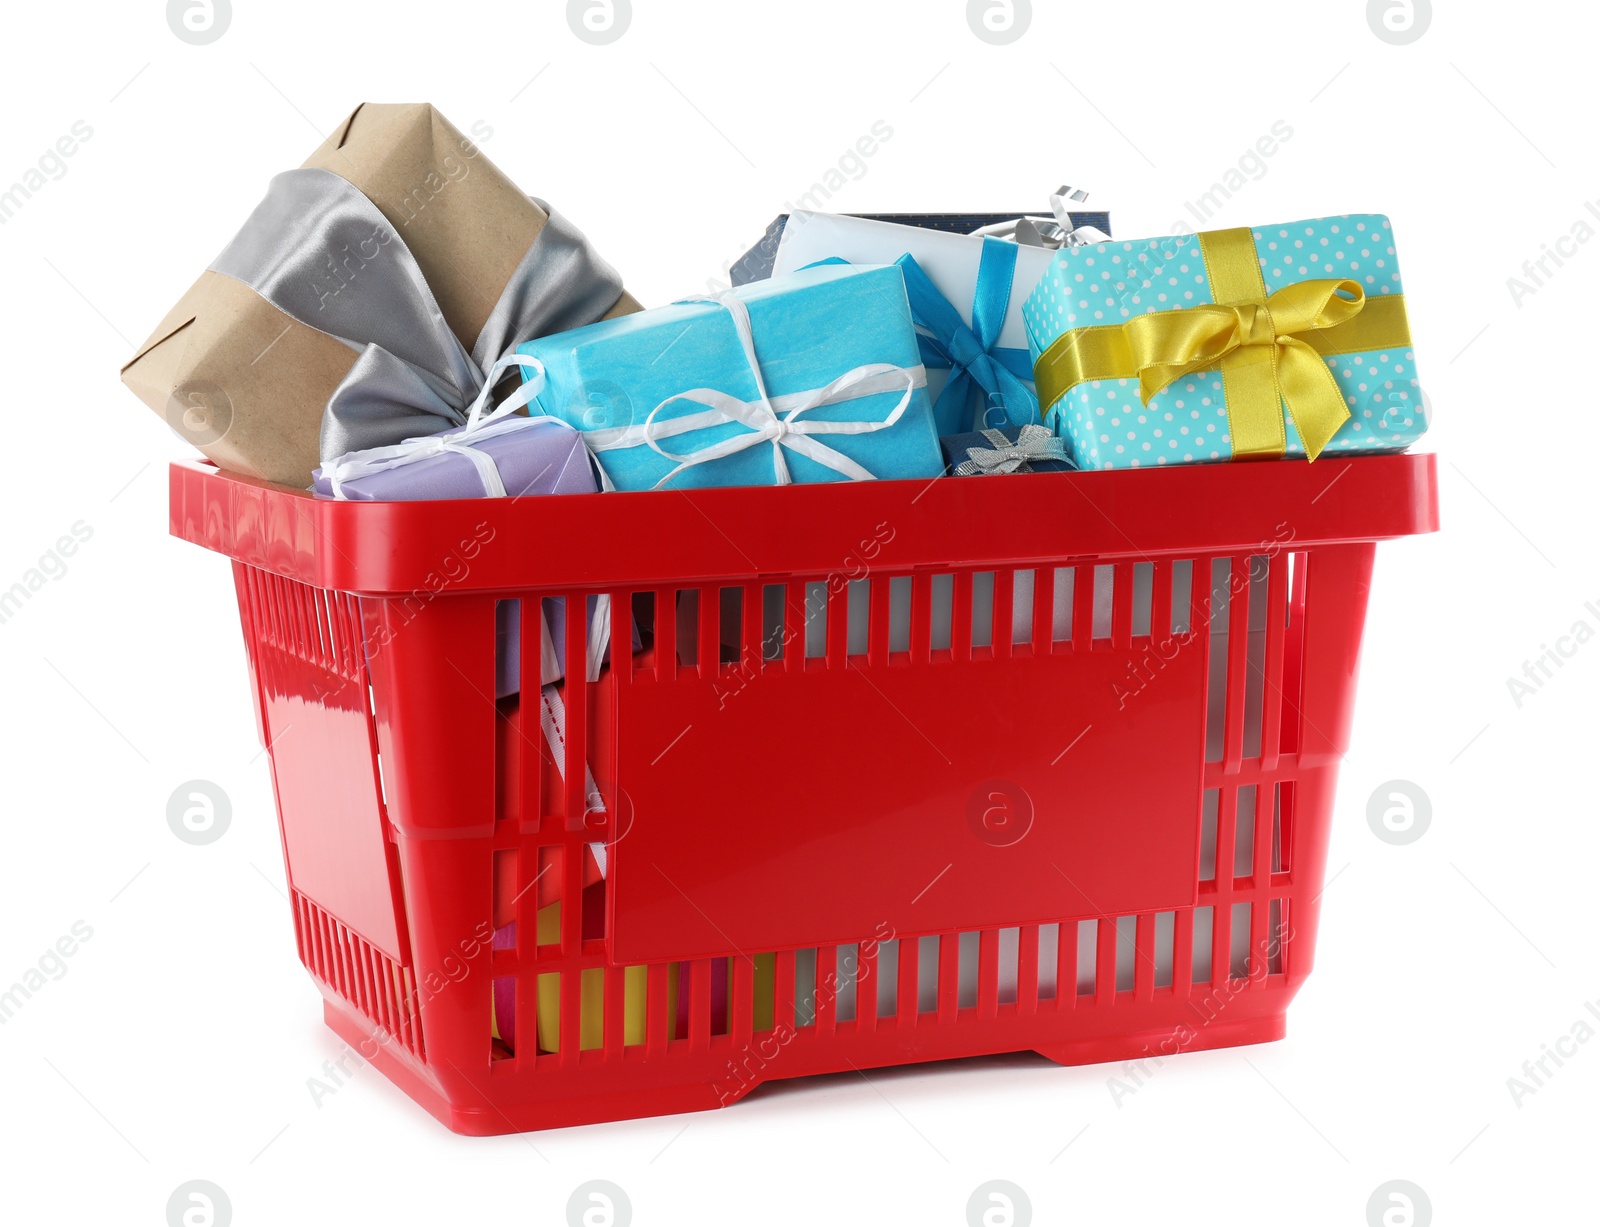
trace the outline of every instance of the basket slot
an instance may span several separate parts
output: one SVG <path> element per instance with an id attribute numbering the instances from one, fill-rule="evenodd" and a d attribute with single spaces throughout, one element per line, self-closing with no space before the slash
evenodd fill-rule
<path id="1" fill-rule="evenodd" d="M 938 934 L 917 938 L 916 956 L 916 1013 L 923 1014 L 935 1012 L 939 1007 L 940 964 L 941 940 Z"/>
<path id="2" fill-rule="evenodd" d="M 1115 922 L 1116 946 L 1116 992 L 1134 992 L 1136 985 L 1136 972 L 1138 965 L 1138 935 L 1139 917 L 1135 915 L 1126 915 L 1117 918 Z"/>
<path id="3" fill-rule="evenodd" d="M 1078 996 L 1087 992 L 1092 994 L 1094 982 L 1095 920 L 1062 922 L 1059 927 L 1058 942 L 1058 967 L 1056 985 L 1056 995 L 1059 1008 L 1075 1007 Z"/>
<path id="4" fill-rule="evenodd" d="M 943 934 L 938 939 L 938 991 L 938 1020 L 942 1025 L 953 1022 L 961 1006 L 961 981 L 960 976 L 961 954 L 960 934 Z"/>
<path id="5" fill-rule="evenodd" d="M 786 585 L 785 626 L 805 627 L 805 633 L 788 636 L 784 645 L 783 659 L 785 672 L 797 672 L 803 670 L 807 646 L 812 633 L 810 628 L 807 589 L 806 582 L 791 579 Z M 826 625 L 824 621 L 816 633 L 825 636 Z M 825 610 L 827 605 L 823 602 L 818 608 Z M 825 612 L 818 616 L 826 618 Z"/>
<path id="6" fill-rule="evenodd" d="M 975 654 L 986 648 L 992 653 L 999 637 L 995 605 L 998 586 L 996 573 L 992 571 L 967 573 L 971 588 L 970 637 L 971 649 Z"/>
<path id="7" fill-rule="evenodd" d="M 868 998 L 872 1009 L 863 1009 L 863 1016 L 870 1028 L 875 1026 L 878 1019 L 893 1019 L 896 1013 L 896 1000 L 899 963 L 899 941 L 893 938 L 872 943 L 863 949 L 863 976 L 872 987 Z"/>
<path id="8" fill-rule="evenodd" d="M 700 1053 L 710 1047 L 710 966 L 714 960 L 707 958 L 695 958 L 687 963 L 678 963 L 678 992 L 683 993 L 683 968 L 688 968 L 688 995 L 690 1006 L 690 1050 Z"/>
<path id="9" fill-rule="evenodd" d="M 1209 984 L 1212 979 L 1214 940 L 1213 933 L 1215 909 L 1209 905 L 1193 908 L 1189 964 L 1192 984 Z"/>
<path id="10" fill-rule="evenodd" d="M 1285 644 L 1291 613 L 1288 602 L 1289 556 L 1280 551 L 1269 558 L 1265 604 L 1265 641 L 1263 655 L 1263 703 L 1259 752 L 1262 770 L 1268 773 L 1277 769 L 1282 738 Z"/>
<path id="11" fill-rule="evenodd" d="M 1237 817 L 1237 787 L 1227 786 L 1220 789 L 1216 826 L 1217 830 L 1216 865 L 1214 877 L 1220 888 L 1226 890 L 1232 887 L 1232 875 L 1235 864 L 1235 852 Z"/>
<path id="12" fill-rule="evenodd" d="M 1224 708 L 1223 769 L 1228 774 L 1237 774 L 1244 754 L 1244 742 L 1250 633 L 1252 558 L 1237 557 L 1231 560 L 1231 574 L 1229 579 L 1228 636 L 1226 659 L 1226 696 Z"/>
<path id="13" fill-rule="evenodd" d="M 590 689 L 588 683 L 588 603 L 586 594 L 566 594 L 565 681 L 563 688 L 567 731 L 563 777 L 563 810 L 568 831 L 582 831 L 588 806 L 587 793 L 587 736 Z M 577 898 L 573 892 L 566 898 Z"/>
<path id="14" fill-rule="evenodd" d="M 1196 563 L 1209 578 L 1201 600 L 1194 611 L 1195 625 L 1208 627 L 1206 734 L 1206 762 L 1221 762 L 1223 757 L 1225 705 L 1228 691 L 1228 647 L 1232 638 L 1229 632 L 1231 558 L 1212 558 Z"/>
<path id="15" fill-rule="evenodd" d="M 1249 977 L 1252 946 L 1252 913 L 1256 910 L 1250 901 L 1241 901 L 1232 904 L 1229 973 L 1231 978 L 1240 979 Z M 1263 920 L 1261 928 L 1264 934 L 1265 925 Z"/>
<path id="16" fill-rule="evenodd" d="M 805 634 L 805 626 L 792 626 L 786 621 L 785 586 L 779 583 L 769 583 L 761 586 L 761 600 L 760 604 L 762 633 L 760 659 L 764 668 L 776 662 L 780 667 L 788 637 Z M 749 622 L 749 615 L 747 610 L 747 626 Z"/>
<path id="17" fill-rule="evenodd" d="M 957 969 L 956 973 L 957 985 L 956 1001 L 958 1010 L 969 1010 L 977 1006 L 980 992 L 980 959 L 981 933 L 975 931 L 958 934 L 955 941 Z"/>
<path id="18" fill-rule="evenodd" d="M 1270 901 L 1271 912 L 1270 923 L 1272 942 L 1269 953 L 1268 974 L 1284 974 L 1288 969 L 1288 956 L 1293 940 L 1289 920 L 1290 911 L 1294 902 L 1288 898 L 1276 898 Z"/>
<path id="19" fill-rule="evenodd" d="M 1234 820 L 1234 850 L 1232 876 L 1237 886 L 1242 879 L 1251 879 L 1254 874 L 1254 860 L 1256 845 L 1256 807 L 1258 788 L 1256 784 L 1240 785 L 1235 793 Z"/>
<path id="20" fill-rule="evenodd" d="M 932 574 L 927 598 L 929 618 L 928 644 L 930 659 L 936 655 L 951 652 L 954 643 L 955 627 L 954 613 L 955 605 L 955 575 L 948 573 Z"/>
<path id="21" fill-rule="evenodd" d="M 1063 924 L 1051 923 L 1038 926 L 1036 936 L 1036 956 L 1031 974 L 1035 987 L 1035 1000 L 1039 1002 L 1058 1000 L 1061 981 L 1059 972 Z M 1030 974 L 1025 967 L 1021 984 L 1025 985 Z M 1022 957 L 1026 962 L 1025 951 Z"/>
<path id="22" fill-rule="evenodd" d="M 1280 781 L 1274 784 L 1274 795 L 1272 869 L 1273 874 L 1288 874 L 1292 872 L 1292 820 L 1295 795 L 1295 784 L 1291 781 Z"/>
<path id="23" fill-rule="evenodd" d="M 1301 746 L 1300 708 L 1302 700 L 1303 661 L 1309 556 L 1302 551 L 1287 555 L 1288 625 L 1285 634 L 1281 689 L 1284 700 L 1279 750 L 1281 754 L 1296 754 Z"/>
<path id="24" fill-rule="evenodd" d="M 1269 680 L 1266 666 L 1268 627 L 1275 620 L 1269 611 L 1271 559 L 1264 555 L 1254 555 L 1249 558 L 1248 619 L 1242 758 L 1255 761 L 1261 757 L 1264 737 L 1264 714 L 1265 696 Z"/>
<path id="25" fill-rule="evenodd" d="M 1220 806 L 1220 793 L 1217 788 L 1204 790 L 1201 817 L 1201 834 L 1198 878 L 1200 882 L 1215 882 L 1217 861 L 1218 813 Z"/>
<path id="26" fill-rule="evenodd" d="M 1022 929 L 1013 927 L 995 932 L 994 962 L 995 966 L 995 1001 L 1000 1005 L 1016 1005 L 1021 994 L 1024 965 L 1022 958 Z M 1035 954 L 1035 960 L 1027 966 L 1027 974 L 1034 977 L 1038 972 L 1038 962 Z M 1030 926 L 1030 930 L 1037 937 L 1038 931 Z"/>
<path id="27" fill-rule="evenodd" d="M 1170 597 L 1170 629 L 1175 634 L 1191 632 L 1195 626 L 1191 607 L 1194 565 L 1191 559 L 1174 560 L 1170 565 L 1171 592 Z"/>
<path id="28" fill-rule="evenodd" d="M 794 1025 L 798 1028 L 812 1027 L 815 1023 L 818 992 L 817 974 L 818 966 L 818 952 L 814 948 L 794 952 L 793 999 L 794 1012 L 793 1017 Z"/>
<path id="29" fill-rule="evenodd" d="M 835 976 L 833 996 L 834 1000 L 833 1020 L 836 1024 L 856 1021 L 860 965 L 860 949 L 857 943 L 835 946 L 833 953 L 833 960 Z"/>

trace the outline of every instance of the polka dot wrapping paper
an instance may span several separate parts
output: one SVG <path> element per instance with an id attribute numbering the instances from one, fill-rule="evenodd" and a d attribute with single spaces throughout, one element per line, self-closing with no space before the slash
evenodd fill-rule
<path id="1" fill-rule="evenodd" d="M 1233 454 L 1223 376 L 1218 370 L 1184 375 L 1142 404 L 1138 378 L 1092 380 L 1075 385 L 1046 410 L 1045 422 L 1067 442 L 1082 469 L 1107 469 L 1230 460 Z M 1022 308 L 1033 361 L 1064 334 L 1075 329 L 1117 324 L 1140 314 L 1174 311 L 1216 302 L 1198 236 L 1192 234 L 1062 248 Z M 1251 229 L 1267 294 L 1307 280 L 1348 279 L 1361 285 L 1368 299 L 1403 293 L 1390 222 L 1380 214 L 1336 216 Z M 1328 443 L 1323 456 L 1401 450 L 1420 439 L 1427 424 L 1412 348 L 1402 348 L 1325 356 L 1351 416 Z M 1286 416 L 1286 455 L 1303 457 L 1306 452 L 1292 421 Z"/>

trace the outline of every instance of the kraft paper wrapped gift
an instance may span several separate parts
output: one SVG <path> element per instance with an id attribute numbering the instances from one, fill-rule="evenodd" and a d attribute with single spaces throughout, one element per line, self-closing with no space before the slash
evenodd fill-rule
<path id="1" fill-rule="evenodd" d="M 1056 255 L 1051 248 L 1024 245 L 994 237 L 955 233 L 832 214 L 796 212 L 784 228 L 774 261 L 775 277 L 832 257 L 855 263 L 901 263 L 933 402 L 936 425 L 942 437 L 1002 425 L 1019 426 L 1040 421 L 1021 307 Z"/>
<path id="2" fill-rule="evenodd" d="M 518 341 L 639 309 L 618 278 L 571 224 L 515 187 L 473 143 L 430 106 L 365 104 L 354 111 L 300 169 L 278 175 L 251 219 L 159 325 L 123 371 L 124 382 L 206 455 L 224 468 L 304 488 L 319 460 L 460 425 L 493 362 Z"/>
<path id="3" fill-rule="evenodd" d="M 527 343 L 518 352 L 538 365 L 523 372 L 535 389 L 531 411 L 559 417 L 578 427 L 617 489 L 634 490 L 933 477 L 943 469 L 902 274 L 898 267 L 832 264 L 745 286 L 708 299 L 686 301 Z"/>
<path id="4" fill-rule="evenodd" d="M 1390 223 L 1384 216 L 1367 213 L 1131 242 L 1107 242 L 1060 251 L 1023 308 L 1041 403 L 1051 425 L 1070 442 L 1081 467 L 1104 469 L 1247 458 L 1402 450 L 1427 429 Z"/>

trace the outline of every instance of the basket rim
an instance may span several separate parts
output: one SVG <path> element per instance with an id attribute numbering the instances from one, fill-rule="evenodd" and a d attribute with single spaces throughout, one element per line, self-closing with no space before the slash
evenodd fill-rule
<path id="1" fill-rule="evenodd" d="M 170 534 L 258 568 L 320 588 L 372 596 L 689 587 L 842 575 L 848 579 L 1088 561 L 1196 557 L 1380 540 L 1438 531 L 1437 456 L 1423 451 L 1323 459 L 1313 464 L 1297 459 L 1099 471 L 831 484 L 400 502 L 340 502 L 189 459 L 170 464 Z"/>

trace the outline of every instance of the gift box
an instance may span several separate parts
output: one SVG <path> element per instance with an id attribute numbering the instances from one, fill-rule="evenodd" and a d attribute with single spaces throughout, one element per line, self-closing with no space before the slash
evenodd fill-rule
<path id="1" fill-rule="evenodd" d="M 581 328 L 519 346 L 535 410 L 578 426 L 611 482 L 620 490 L 734 486 L 931 477 L 943 469 L 901 270 L 896 267 L 833 264 Z"/>
<path id="2" fill-rule="evenodd" d="M 313 471 L 312 490 L 317 496 L 355 501 L 401 501 L 556 494 L 595 493 L 599 488 L 588 452 L 579 433 L 562 422 L 508 415 L 382 448 L 348 453 Z"/>
<path id="3" fill-rule="evenodd" d="M 1426 424 L 1389 220 L 1371 213 L 1131 242 L 1108 242 L 1061 250 L 1023 307 L 1040 399 L 1052 428 L 1068 440 L 1081 467 L 1102 468 L 1254 458 L 1402 450 L 1421 436 Z"/>
<path id="4" fill-rule="evenodd" d="M 1076 469 L 1063 441 L 1041 424 L 1032 423 L 1022 426 L 992 428 L 942 438 L 941 443 L 952 476 L 960 476 L 1069 471 Z"/>
<path id="5" fill-rule="evenodd" d="M 206 455 L 225 468 L 304 488 L 322 459 L 460 425 L 493 363 L 517 341 L 639 309 L 616 275 L 569 222 L 517 189 L 472 142 L 428 105 L 360 106 L 299 169 L 276 176 L 263 203 L 123 369 L 124 382 Z"/>
<path id="6" fill-rule="evenodd" d="M 1040 419 L 1021 307 L 1049 266 L 1055 251 L 990 237 L 822 213 L 795 213 L 784 230 L 774 259 L 774 275 L 782 275 L 825 259 L 838 258 L 853 263 L 901 263 L 940 435 L 944 436 L 996 426 L 1020 426 Z"/>
<path id="7" fill-rule="evenodd" d="M 1024 211 L 996 213 L 903 213 L 846 215 L 867 220 L 962 235 L 970 235 L 979 230 L 1003 225 L 1016 219 L 1026 218 L 1045 223 L 1053 220 L 1049 215 Z M 772 276 L 777 253 L 792 215 L 784 212 L 773 220 L 760 240 L 727 268 L 732 285 L 737 286 Z M 1088 226 L 1110 233 L 1110 221 L 1107 212 L 1073 212 L 1069 215 L 1074 226 Z"/>

